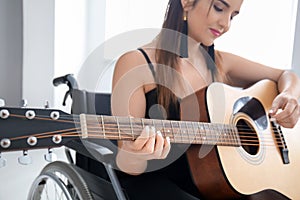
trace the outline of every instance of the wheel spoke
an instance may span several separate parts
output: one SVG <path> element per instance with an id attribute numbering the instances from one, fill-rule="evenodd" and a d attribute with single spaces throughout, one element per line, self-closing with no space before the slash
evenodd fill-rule
<path id="1" fill-rule="evenodd" d="M 71 164 L 64 163 L 64 162 L 57 161 L 47 165 L 36 179 L 32 185 L 28 196 L 28 200 L 92 200 L 92 197 L 88 189 L 86 184 L 77 171 L 73 168 Z"/>

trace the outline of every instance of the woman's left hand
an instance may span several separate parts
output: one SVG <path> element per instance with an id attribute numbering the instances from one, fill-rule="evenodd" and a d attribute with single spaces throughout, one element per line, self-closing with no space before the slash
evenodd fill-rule
<path id="1" fill-rule="evenodd" d="M 275 119 L 278 124 L 286 128 L 292 128 L 295 126 L 299 119 L 300 115 L 300 107 L 297 99 L 288 94 L 283 92 L 284 93 L 281 93 L 273 100 L 272 107 L 269 113 L 271 117 Z"/>

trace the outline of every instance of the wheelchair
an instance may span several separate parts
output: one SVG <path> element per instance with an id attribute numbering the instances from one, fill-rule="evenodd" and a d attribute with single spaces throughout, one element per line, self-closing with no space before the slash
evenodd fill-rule
<path id="1" fill-rule="evenodd" d="M 94 141 L 86 140 L 82 141 L 78 139 L 68 143 L 65 148 L 65 152 L 69 162 L 55 161 L 50 163 L 43 168 L 39 175 L 34 181 L 28 194 L 28 200 L 56 199 L 77 200 L 124 200 L 128 199 L 125 192 L 121 187 L 115 172 L 115 152 L 118 150 L 116 144 L 109 140 L 100 140 Z M 72 99 L 71 114 L 79 114 L 83 113 L 88 114 L 107 115 L 111 115 L 110 106 L 110 94 L 106 93 L 94 93 L 79 89 L 76 81 L 72 74 L 68 74 L 64 76 L 56 78 L 52 81 L 55 87 L 61 84 L 67 84 L 69 88 L 64 98 L 64 104 L 69 95 Z M 75 151 L 75 162 L 73 158 L 72 151 Z"/>

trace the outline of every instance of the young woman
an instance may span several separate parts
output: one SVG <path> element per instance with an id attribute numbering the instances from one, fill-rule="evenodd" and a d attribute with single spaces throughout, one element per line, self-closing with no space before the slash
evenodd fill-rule
<path id="1" fill-rule="evenodd" d="M 243 0 L 170 0 L 168 6 L 162 31 L 152 42 L 136 50 L 128 52 L 120 57 L 116 65 L 113 78 L 112 105 L 113 114 L 119 116 L 131 116 L 137 118 L 155 118 L 173 120 L 180 120 L 179 105 L 180 100 L 216 81 L 239 87 L 246 87 L 263 79 L 270 79 L 277 83 L 279 94 L 274 100 L 269 114 L 281 125 L 289 128 L 294 127 L 298 120 L 300 114 L 298 100 L 300 96 L 300 82 L 298 77 L 292 72 L 273 68 L 259 64 L 229 53 L 215 50 L 213 43 L 230 29 L 231 22 L 239 13 Z M 130 199 L 200 199 L 202 195 L 195 186 L 190 176 L 190 172 L 185 152 L 189 146 L 170 144 L 170 138 L 163 137 L 162 133 L 151 126 L 146 126 L 141 132 L 140 136 L 133 141 L 118 141 L 119 150 L 116 160 L 118 166 L 122 172 L 119 173 L 120 180 Z M 203 50 L 206 50 L 216 65 L 212 65 Z"/>

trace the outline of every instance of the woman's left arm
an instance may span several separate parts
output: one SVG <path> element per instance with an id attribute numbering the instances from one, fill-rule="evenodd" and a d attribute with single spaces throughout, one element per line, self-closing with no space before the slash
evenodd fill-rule
<path id="1" fill-rule="evenodd" d="M 279 93 L 275 99 L 273 100 L 272 107 L 269 114 L 272 118 L 276 119 L 277 123 L 287 128 L 291 128 L 295 126 L 300 116 L 300 108 L 299 104 L 300 92 L 300 80 L 298 76 L 294 73 L 290 71 L 278 69 L 266 66 L 246 59 L 232 54 L 223 52 L 218 52 L 221 58 L 220 63 L 224 72 L 229 79 L 232 85 L 241 87 L 245 87 L 263 79 L 269 79 L 275 81 L 277 85 Z"/>

